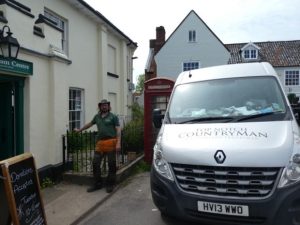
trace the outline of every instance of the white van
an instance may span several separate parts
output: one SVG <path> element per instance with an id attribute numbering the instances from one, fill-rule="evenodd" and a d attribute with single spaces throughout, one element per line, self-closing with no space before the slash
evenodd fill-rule
<path id="1" fill-rule="evenodd" d="M 163 214 L 216 225 L 226 224 L 300 225 L 300 147 L 299 128 L 274 68 L 268 63 L 246 63 L 211 67 L 181 73 L 176 82 L 165 114 L 161 123 L 162 115 L 154 115 L 154 124 L 160 123 L 161 127 L 154 147 L 153 164 L 151 172 L 151 190 L 154 203 Z"/>

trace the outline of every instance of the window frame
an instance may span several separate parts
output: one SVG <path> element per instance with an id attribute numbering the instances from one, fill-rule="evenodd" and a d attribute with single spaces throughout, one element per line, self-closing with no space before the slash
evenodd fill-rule
<path id="1" fill-rule="evenodd" d="M 288 87 L 293 86 L 299 86 L 300 84 L 300 70 L 294 69 L 288 69 L 290 70 L 285 70 L 284 73 L 284 85 Z M 293 76 L 289 78 L 288 77 L 288 76 Z M 290 73 L 292 74 L 287 74 Z"/>
<path id="2" fill-rule="evenodd" d="M 107 69 L 108 73 L 117 74 L 117 59 L 118 49 L 113 45 L 109 44 L 107 45 L 108 51 L 108 56 L 107 54 L 108 59 L 109 63 L 108 61 Z"/>
<path id="3" fill-rule="evenodd" d="M 243 51 L 243 55 L 244 59 L 257 59 L 258 57 L 258 50 L 256 49 L 246 49 Z"/>
<path id="4" fill-rule="evenodd" d="M 189 61 L 187 62 L 183 62 L 182 67 L 182 71 L 188 71 L 196 69 L 199 69 L 201 66 L 199 61 Z M 190 65 L 185 65 L 187 64 L 192 64 Z M 199 64 L 196 66 L 194 65 Z"/>
<path id="5" fill-rule="evenodd" d="M 78 129 L 83 126 L 84 122 L 84 89 L 72 87 L 70 87 L 69 90 L 69 96 L 68 100 L 69 104 L 68 110 L 69 114 L 68 127 L 70 131 L 74 130 L 75 128 L 79 128 Z M 81 103 L 79 104 L 80 108 L 76 108 L 76 100 L 78 103 L 78 101 Z M 73 107 L 72 101 L 75 101 L 74 106 L 74 110 Z M 76 92 L 75 95 L 71 93 L 72 92 Z M 75 113 L 73 118 L 72 114 Z M 78 96 L 81 99 L 77 99 Z M 75 126 L 73 126 L 73 123 L 75 123 Z M 79 114 L 79 119 L 78 116 L 78 112 Z M 75 118 L 75 120 L 71 119 L 74 118 Z M 80 93 L 80 95 L 77 94 Z"/>
<path id="6" fill-rule="evenodd" d="M 244 49 L 243 55 L 245 59 L 250 59 L 250 51 L 251 50 L 247 49 L 245 51 Z"/>
<path id="7" fill-rule="evenodd" d="M 188 41 L 189 43 L 193 43 L 197 41 L 197 35 L 196 30 L 189 30 L 188 33 Z"/>
<path id="8" fill-rule="evenodd" d="M 53 25 L 54 26 L 55 26 L 60 30 L 62 31 L 61 46 L 56 46 L 62 48 L 60 49 L 68 55 L 69 48 L 68 43 L 69 45 L 68 38 L 68 20 L 63 17 L 52 11 L 47 8 L 44 8 L 44 16 L 48 19 L 54 22 Z"/>
<path id="9" fill-rule="evenodd" d="M 257 59 L 257 50 L 253 49 L 251 50 L 250 51 L 250 58 L 253 59 Z"/>
<path id="10" fill-rule="evenodd" d="M 245 44 L 240 50 L 241 57 L 246 60 L 255 60 L 259 59 L 259 51 L 261 48 L 252 42 L 248 42 L 250 43 Z"/>

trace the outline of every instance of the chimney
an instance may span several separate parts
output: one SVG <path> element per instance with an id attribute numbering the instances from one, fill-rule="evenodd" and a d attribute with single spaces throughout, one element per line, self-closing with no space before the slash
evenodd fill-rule
<path id="1" fill-rule="evenodd" d="M 159 26 L 161 27 L 156 27 L 156 38 L 154 50 L 155 54 L 157 53 L 165 42 L 165 30 L 163 26 Z"/>
<path id="2" fill-rule="evenodd" d="M 165 30 L 163 26 L 159 26 L 161 27 L 156 27 L 156 40 L 159 42 L 165 42 Z"/>

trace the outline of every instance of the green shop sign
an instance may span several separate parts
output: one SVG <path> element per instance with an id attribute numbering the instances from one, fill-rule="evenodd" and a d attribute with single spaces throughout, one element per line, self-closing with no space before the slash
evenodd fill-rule
<path id="1" fill-rule="evenodd" d="M 8 58 L 0 57 L 0 73 L 3 72 L 7 72 L 12 73 L 15 75 L 25 75 L 25 76 L 34 74 L 33 73 L 33 63 L 21 60 Z"/>

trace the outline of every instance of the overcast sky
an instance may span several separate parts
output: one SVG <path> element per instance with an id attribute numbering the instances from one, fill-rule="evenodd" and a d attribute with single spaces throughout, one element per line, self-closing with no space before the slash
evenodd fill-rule
<path id="1" fill-rule="evenodd" d="M 166 40 L 188 14 L 193 9 L 224 44 L 234 43 L 266 41 L 300 40 L 300 0 L 131 0 L 127 1 L 121 0 L 84 0 L 91 6 L 98 11 L 133 41 L 138 43 L 138 47 L 134 55 L 138 57 L 134 62 L 134 69 L 133 71 L 135 84 L 138 75 L 143 74 L 149 50 L 149 39 L 155 39 L 157 26 L 164 26 L 166 33 Z"/>

